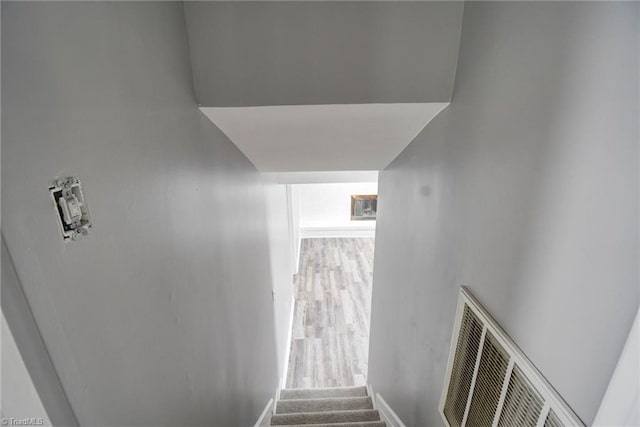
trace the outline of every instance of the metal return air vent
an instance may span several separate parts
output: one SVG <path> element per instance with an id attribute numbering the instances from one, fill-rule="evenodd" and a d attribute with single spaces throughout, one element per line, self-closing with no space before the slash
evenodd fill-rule
<path id="1" fill-rule="evenodd" d="M 465 288 L 461 288 L 449 360 L 439 409 L 445 424 L 450 427 L 468 426 L 473 427 L 495 426 L 500 427 L 550 427 L 583 426 L 582 422 L 502 329 Z"/>

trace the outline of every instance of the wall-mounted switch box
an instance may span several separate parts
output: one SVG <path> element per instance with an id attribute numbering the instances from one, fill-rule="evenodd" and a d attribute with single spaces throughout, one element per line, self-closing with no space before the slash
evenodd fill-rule
<path id="1" fill-rule="evenodd" d="M 91 219 L 80 181 L 76 176 L 56 179 L 49 188 L 56 209 L 58 220 L 64 240 L 75 240 L 78 235 L 87 235 L 91 226 Z"/>

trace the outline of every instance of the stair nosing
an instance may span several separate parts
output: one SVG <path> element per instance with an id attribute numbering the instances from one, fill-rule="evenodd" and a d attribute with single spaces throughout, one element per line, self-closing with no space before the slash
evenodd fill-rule
<path id="1" fill-rule="evenodd" d="M 293 399 L 284 401 L 280 401 L 276 407 L 276 413 L 280 414 L 289 413 L 322 412 L 327 412 L 341 410 L 362 410 L 373 409 L 373 400 L 369 396 L 365 397 L 341 398 L 296 399 Z"/>
<path id="2" fill-rule="evenodd" d="M 285 401 L 290 402 L 313 401 L 334 401 L 338 400 L 342 401 L 347 400 L 354 400 L 359 399 L 372 400 L 370 396 L 347 396 L 343 397 L 332 397 L 310 398 L 304 398 L 288 399 L 280 400 L 279 402 Z"/>
<path id="3" fill-rule="evenodd" d="M 317 412 L 299 412 L 279 414 L 273 414 L 272 419 L 284 421 L 288 418 L 311 418 L 315 417 L 322 418 L 328 415 L 335 416 L 339 416 L 352 415 L 356 417 L 370 417 L 370 419 L 347 421 L 342 421 L 338 420 L 338 423 L 341 422 L 345 423 L 350 422 L 370 422 L 381 421 L 380 412 L 376 409 L 348 409 L 350 410 Z M 315 424 L 330 424 L 325 421 L 318 420 Z M 274 426 L 282 426 L 288 424 L 270 424 Z M 296 425 L 295 423 L 288 425 Z"/>
<path id="4" fill-rule="evenodd" d="M 308 415 L 315 415 L 320 414 L 325 415 L 329 413 L 337 413 L 341 414 L 344 413 L 350 413 L 377 412 L 379 416 L 379 410 L 374 408 L 372 409 L 359 409 L 341 410 L 321 411 L 307 412 L 303 412 L 281 413 L 273 414 L 272 417 L 282 416 L 297 415 L 303 414 Z"/>
<path id="5" fill-rule="evenodd" d="M 278 425 L 274 425 L 269 427 L 294 427 L 311 426 L 309 427 L 318 426 L 332 426 L 343 427 L 356 426 L 366 424 L 379 424 L 386 427 L 385 421 L 381 420 L 370 420 L 368 421 L 356 421 L 350 422 L 328 423 L 301 424 Z"/>
<path id="6" fill-rule="evenodd" d="M 349 390 L 362 389 L 366 390 L 368 388 L 365 386 L 347 386 L 345 387 L 328 387 L 306 388 L 286 388 L 281 390 L 284 391 L 317 391 L 338 390 Z"/>
<path id="7" fill-rule="evenodd" d="M 368 389 L 364 386 L 356 386 L 352 387 L 333 387 L 325 388 L 283 389 L 280 393 L 279 400 L 285 401 L 287 400 L 306 399 L 335 397 L 339 398 L 354 397 L 368 397 L 369 395 Z"/>

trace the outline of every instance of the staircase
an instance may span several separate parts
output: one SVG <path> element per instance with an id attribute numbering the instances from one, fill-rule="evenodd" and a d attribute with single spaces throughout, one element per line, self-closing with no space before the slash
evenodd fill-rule
<path id="1" fill-rule="evenodd" d="M 275 412 L 271 417 L 271 426 L 283 426 L 292 427 L 296 426 L 323 427 L 386 427 L 386 423 L 380 420 L 379 412 L 373 407 L 373 402 L 367 391 L 367 387 L 346 387 L 342 388 L 292 389 L 282 390 Z"/>

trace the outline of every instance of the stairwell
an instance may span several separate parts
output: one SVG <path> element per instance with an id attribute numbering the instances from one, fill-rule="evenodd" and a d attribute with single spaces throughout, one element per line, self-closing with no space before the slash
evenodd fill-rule
<path id="1" fill-rule="evenodd" d="M 272 416 L 270 425 L 291 427 L 298 426 L 329 427 L 386 427 L 386 423 L 381 420 L 378 410 L 374 409 L 373 399 L 368 394 L 367 387 L 343 387 L 341 388 L 294 389 L 286 389 L 281 391 L 280 398 L 276 406 L 275 412 Z"/>

